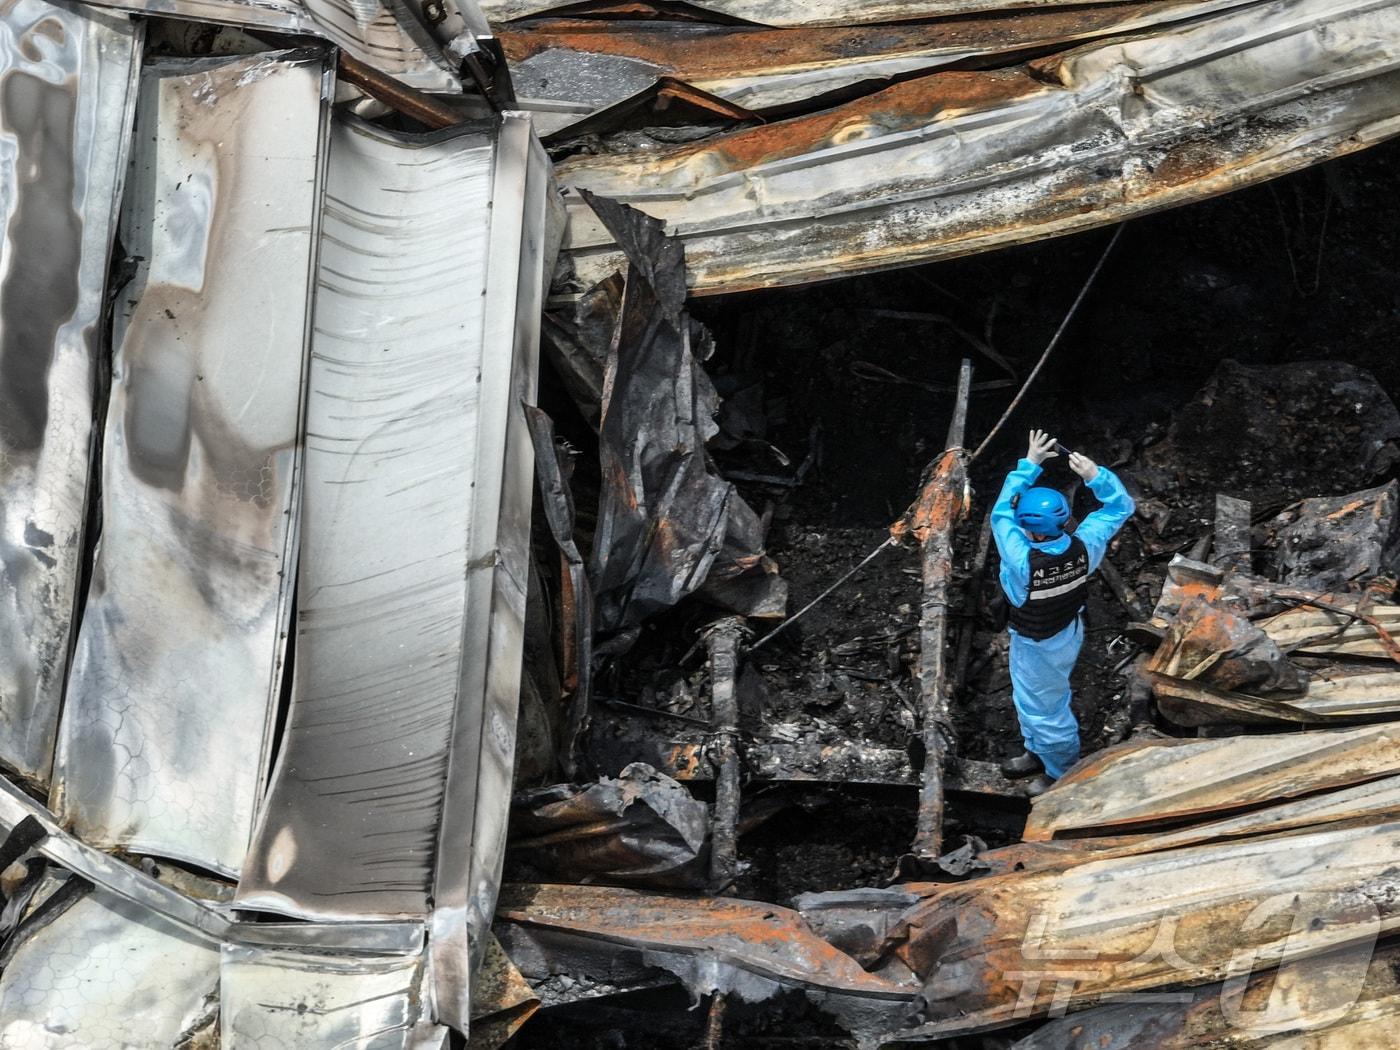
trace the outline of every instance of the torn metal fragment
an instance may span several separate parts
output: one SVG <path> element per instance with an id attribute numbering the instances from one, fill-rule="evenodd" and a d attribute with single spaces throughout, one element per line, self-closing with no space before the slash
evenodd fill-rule
<path id="1" fill-rule="evenodd" d="M 142 70 L 138 138 L 122 221 L 122 242 L 137 261 L 135 276 L 117 296 L 112 387 L 102 462 L 102 535 L 75 654 L 59 739 L 53 794 L 54 809 L 90 843 L 180 859 L 231 876 L 242 864 L 264 778 L 281 675 L 295 555 L 300 459 L 300 420 L 316 229 L 321 201 L 321 144 L 331 89 L 330 55 L 319 49 L 208 59 L 159 59 Z"/>
<path id="2" fill-rule="evenodd" d="M 517 795 L 512 811 L 510 848 L 518 858 L 543 871 L 569 881 L 698 888 L 705 886 L 705 858 L 710 818 L 706 804 L 692 797 L 682 785 L 644 763 L 631 763 L 615 778 L 605 777 L 590 785 L 557 785 Z"/>
<path id="3" fill-rule="evenodd" d="M 6 224 L 0 244 L 0 764 L 30 781 L 48 782 L 73 631 L 87 511 L 101 341 L 100 324 L 108 264 L 131 132 L 142 32 L 129 18 L 41 0 L 17 0 L 0 13 L 0 210 Z"/>

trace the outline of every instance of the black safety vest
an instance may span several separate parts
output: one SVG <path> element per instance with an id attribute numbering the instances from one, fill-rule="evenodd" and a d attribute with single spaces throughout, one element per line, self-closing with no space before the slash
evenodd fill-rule
<path id="1" fill-rule="evenodd" d="M 1071 537 L 1070 545 L 1063 554 L 1052 554 L 1033 548 L 1030 553 L 1028 598 L 1022 607 L 1009 607 L 1009 624 L 1022 636 L 1036 640 L 1044 640 L 1058 633 L 1073 622 L 1086 605 L 1089 564 L 1087 549 L 1078 537 Z"/>

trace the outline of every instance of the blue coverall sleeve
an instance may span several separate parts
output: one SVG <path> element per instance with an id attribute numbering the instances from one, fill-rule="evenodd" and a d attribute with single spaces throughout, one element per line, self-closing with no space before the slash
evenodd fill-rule
<path id="1" fill-rule="evenodd" d="M 1134 512 L 1135 504 L 1120 480 L 1113 472 L 1100 466 L 1094 479 L 1087 483 L 1088 490 L 1099 500 L 1101 506 L 1089 514 L 1074 533 L 1085 545 L 1090 561 L 1090 571 L 1096 570 L 1102 562 L 1108 543 Z"/>
<path id="2" fill-rule="evenodd" d="M 1015 469 L 1008 474 L 992 511 L 992 532 L 1001 559 L 1000 582 L 1009 600 L 1017 607 L 1025 604 L 1028 595 L 1030 542 L 1024 531 L 1016 524 L 1013 502 L 1015 498 L 1032 486 L 1042 473 L 1042 467 L 1022 458 Z"/>

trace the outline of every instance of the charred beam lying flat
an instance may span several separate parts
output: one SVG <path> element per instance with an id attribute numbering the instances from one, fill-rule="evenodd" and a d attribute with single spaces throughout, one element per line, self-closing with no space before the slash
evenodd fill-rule
<path id="1" fill-rule="evenodd" d="M 1400 3 L 1365 0 L 1276 0 L 1232 9 L 1166 30 L 1067 51 L 1024 69 L 936 72 L 820 113 L 718 136 L 705 142 L 638 155 L 574 157 L 558 168 L 562 184 L 625 201 L 660 219 L 685 242 L 689 284 L 698 295 L 818 280 L 976 252 L 1086 229 L 1234 189 L 1375 144 L 1400 131 L 1393 104 L 1400 87 Z M 580 197 L 572 196 L 568 250 L 583 288 L 617 268 L 617 248 Z"/>
<path id="2" fill-rule="evenodd" d="M 73 631 L 87 507 L 101 340 L 99 326 L 107 269 L 131 130 L 143 31 L 128 18 L 39 0 L 18 0 L 0 13 L 5 42 L 1 52 L 0 211 L 6 218 L 0 256 L 0 764 L 41 785 L 48 782 Z"/>
<path id="3" fill-rule="evenodd" d="M 122 221 L 122 242 L 139 262 L 133 280 L 117 295 L 112 386 L 102 461 L 102 536 L 75 651 L 55 763 L 53 807 L 90 843 L 179 859 L 227 875 L 237 875 L 265 778 L 291 598 L 299 506 L 301 422 L 315 236 L 322 196 L 321 144 L 333 85 L 329 50 L 317 48 L 227 58 L 154 60 L 143 68 L 138 117 L 141 123 Z"/>

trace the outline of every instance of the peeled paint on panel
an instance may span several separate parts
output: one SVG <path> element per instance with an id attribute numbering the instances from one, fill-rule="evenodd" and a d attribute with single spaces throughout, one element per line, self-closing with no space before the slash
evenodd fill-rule
<path id="1" fill-rule="evenodd" d="M 28 779 L 44 783 L 49 775 L 69 654 L 82 553 L 94 419 L 94 395 L 103 293 L 130 128 L 140 35 L 128 19 L 38 0 L 17 0 L 0 11 L 0 210 L 6 226 L 0 246 L 0 763 Z"/>
<path id="2" fill-rule="evenodd" d="M 324 52 L 306 50 L 224 59 L 158 61 L 145 67 L 141 90 L 138 142 L 123 220 L 123 243 L 140 262 L 135 279 L 118 295 L 112 389 L 102 466 L 102 534 L 61 728 L 53 809 L 93 845 L 173 857 L 228 875 L 238 872 L 250 835 L 256 800 L 265 775 L 271 716 L 278 695 L 294 545 L 299 423 L 328 68 Z"/>
<path id="3" fill-rule="evenodd" d="M 291 706 L 278 765 L 241 884 L 238 903 L 307 918 L 418 916 L 427 912 L 454 713 L 459 700 L 471 508 L 478 425 L 486 258 L 493 138 L 479 133 L 403 139 L 347 118 L 333 123 L 309 387 L 296 658 Z"/>
<path id="4" fill-rule="evenodd" d="M 800 283 L 966 254 L 1064 234 L 1214 195 L 1375 144 L 1400 132 L 1394 101 L 1400 91 L 1400 4 L 1392 0 L 1280 0 L 1247 6 L 1157 32 L 1093 44 L 1009 69 L 937 72 L 818 113 L 722 135 L 691 145 L 643 153 L 573 157 L 558 166 L 560 183 L 621 201 L 663 220 L 684 241 L 691 292 L 707 294 Z M 584 289 L 618 268 L 621 253 L 582 199 L 571 193 L 568 244 L 578 286 Z"/>
<path id="5" fill-rule="evenodd" d="M 459 93 L 462 87 L 450 64 L 422 26 L 408 12 L 408 5 L 367 0 L 93 0 L 100 5 L 143 14 L 307 34 L 327 39 L 369 66 L 421 90 Z"/>
<path id="6" fill-rule="evenodd" d="M 0 1045 L 7 1050 L 90 1050 L 113 1047 L 177 1047 L 182 1037 L 212 1022 L 218 1008 L 219 944 L 99 888 L 75 903 L 51 923 L 30 935 L 0 976 Z"/>
<path id="7" fill-rule="evenodd" d="M 220 1034 L 224 1050 L 308 1050 L 338 1047 L 372 1047 L 376 1050 L 407 1050 L 445 1044 L 448 1032 L 423 1018 L 423 954 L 394 957 L 338 956 L 224 945 L 220 970 Z"/>

